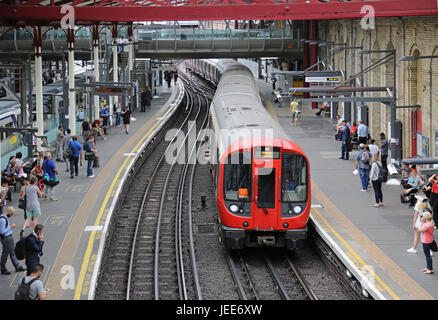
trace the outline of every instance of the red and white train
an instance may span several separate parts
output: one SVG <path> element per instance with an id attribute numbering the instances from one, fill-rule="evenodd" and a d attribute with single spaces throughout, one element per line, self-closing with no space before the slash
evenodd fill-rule
<path id="1" fill-rule="evenodd" d="M 212 160 L 217 193 L 217 202 L 220 218 L 222 240 L 226 248 L 239 249 L 249 246 L 257 246 L 264 245 L 294 249 L 302 247 L 307 236 L 307 226 L 311 205 L 310 169 L 308 159 L 299 146 L 293 142 L 263 106 L 256 83 L 250 70 L 238 62 L 231 60 L 188 60 L 185 64 L 194 71 L 217 85 L 217 89 L 210 109 L 211 127 L 214 131 L 215 140 L 210 151 Z"/>

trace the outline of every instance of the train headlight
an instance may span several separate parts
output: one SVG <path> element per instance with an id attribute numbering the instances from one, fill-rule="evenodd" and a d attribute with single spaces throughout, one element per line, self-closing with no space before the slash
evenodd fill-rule
<path id="1" fill-rule="evenodd" d="M 235 204 L 231 204 L 229 208 L 231 212 L 235 213 L 239 212 L 240 209 L 239 206 L 238 206 Z"/>
<path id="2" fill-rule="evenodd" d="M 301 213 L 302 209 L 300 206 L 294 206 L 293 209 L 294 213 L 297 214 Z"/>

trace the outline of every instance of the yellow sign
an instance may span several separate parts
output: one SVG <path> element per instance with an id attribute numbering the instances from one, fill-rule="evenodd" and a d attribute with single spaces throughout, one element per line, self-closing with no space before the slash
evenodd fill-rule
<path id="1" fill-rule="evenodd" d="M 13 144 L 17 142 L 17 136 L 15 135 L 11 137 L 10 143 Z"/>

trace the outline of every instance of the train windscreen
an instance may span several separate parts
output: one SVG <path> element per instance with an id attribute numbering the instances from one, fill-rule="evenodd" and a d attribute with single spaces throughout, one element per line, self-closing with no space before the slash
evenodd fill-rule
<path id="1" fill-rule="evenodd" d="M 251 152 L 238 152 L 230 155 L 227 159 L 227 161 L 224 165 L 224 196 L 225 200 L 236 201 L 242 201 L 247 202 L 251 200 L 250 196 L 251 194 L 251 175 L 252 171 L 251 160 Z"/>
<path id="2" fill-rule="evenodd" d="M 308 186 L 307 179 L 308 181 L 307 164 L 306 160 L 303 156 L 296 154 L 283 153 L 282 158 L 282 202 L 303 202 L 307 201 L 308 191 Z"/>

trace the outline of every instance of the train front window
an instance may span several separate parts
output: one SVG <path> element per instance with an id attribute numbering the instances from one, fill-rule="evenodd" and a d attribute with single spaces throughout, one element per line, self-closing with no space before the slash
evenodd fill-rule
<path id="1" fill-rule="evenodd" d="M 251 165 L 251 152 L 241 152 L 239 153 L 230 155 L 227 159 L 227 161 L 224 166 L 224 196 L 225 200 L 234 201 L 238 201 L 249 202 L 251 199 L 251 174 L 252 170 Z"/>
<path id="2" fill-rule="evenodd" d="M 282 202 L 303 202 L 307 201 L 308 192 L 307 187 L 308 189 L 307 179 L 308 181 L 307 164 L 306 160 L 303 156 L 296 154 L 292 154 L 284 153 L 282 156 Z"/>

